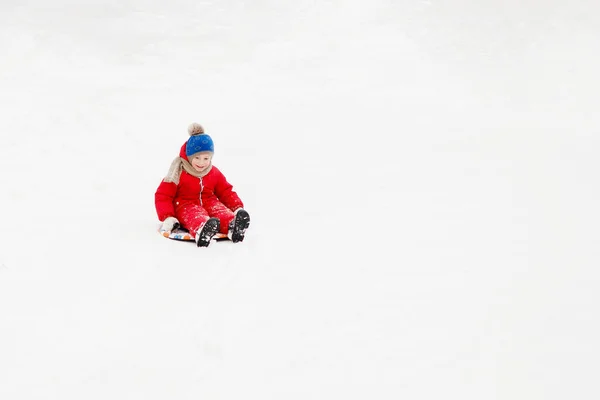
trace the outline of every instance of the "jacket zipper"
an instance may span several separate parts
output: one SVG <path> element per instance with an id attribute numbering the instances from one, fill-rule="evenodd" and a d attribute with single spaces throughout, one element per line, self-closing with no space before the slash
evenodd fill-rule
<path id="1" fill-rule="evenodd" d="M 200 206 L 203 206 L 202 197 L 203 185 L 203 181 L 202 177 L 199 177 L 200 191 L 199 196 Z"/>

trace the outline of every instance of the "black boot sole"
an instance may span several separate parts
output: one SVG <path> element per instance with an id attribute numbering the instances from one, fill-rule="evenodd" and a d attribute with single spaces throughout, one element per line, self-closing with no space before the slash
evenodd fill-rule
<path id="1" fill-rule="evenodd" d="M 197 247 L 206 247 L 209 245 L 212 238 L 220 229 L 220 223 L 219 219 L 215 218 L 210 218 L 204 225 L 199 233 L 198 232 L 199 238 L 197 241 Z"/>
<path id="2" fill-rule="evenodd" d="M 250 221 L 250 216 L 245 210 L 241 210 L 237 212 L 233 225 L 232 235 L 231 239 L 234 243 L 243 241 L 244 239 L 246 229 L 249 227 Z"/>

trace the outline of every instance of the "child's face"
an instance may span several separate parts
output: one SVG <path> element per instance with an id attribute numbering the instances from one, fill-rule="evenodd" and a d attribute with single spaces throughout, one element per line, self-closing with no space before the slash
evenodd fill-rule
<path id="1" fill-rule="evenodd" d="M 210 164 L 212 158 L 212 154 L 210 153 L 199 153 L 195 155 L 194 156 L 190 162 L 194 169 L 199 172 L 203 172 Z"/>

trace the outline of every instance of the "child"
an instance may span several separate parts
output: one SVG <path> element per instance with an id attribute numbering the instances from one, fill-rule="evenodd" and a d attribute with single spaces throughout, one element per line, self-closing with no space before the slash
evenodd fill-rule
<path id="1" fill-rule="evenodd" d="M 190 137 L 181 148 L 179 156 L 173 161 L 167 175 L 160 184 L 155 194 L 155 204 L 158 217 L 162 224 L 160 230 L 164 232 L 169 232 L 181 226 L 187 229 L 195 240 L 198 247 L 205 247 L 209 245 L 212 237 L 218 232 L 225 234 L 235 243 L 243 241 L 246 229 L 249 227 L 250 219 L 248 212 L 243 209 L 243 203 L 223 174 L 211 163 L 214 151 L 214 146 L 212 138 L 204 132 L 203 126 L 193 122 L 187 129 Z"/>

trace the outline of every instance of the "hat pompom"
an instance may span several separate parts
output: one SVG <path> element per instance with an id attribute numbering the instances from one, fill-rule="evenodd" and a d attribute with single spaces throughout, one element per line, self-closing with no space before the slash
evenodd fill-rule
<path id="1" fill-rule="evenodd" d="M 196 123 L 194 122 L 188 126 L 188 132 L 190 136 L 192 136 L 205 133 L 204 132 L 204 130 L 202 126 L 198 123 Z"/>

